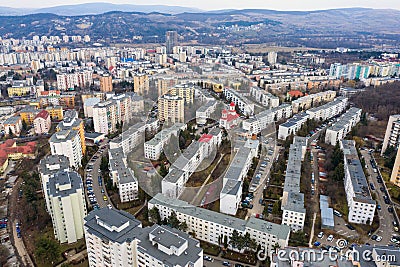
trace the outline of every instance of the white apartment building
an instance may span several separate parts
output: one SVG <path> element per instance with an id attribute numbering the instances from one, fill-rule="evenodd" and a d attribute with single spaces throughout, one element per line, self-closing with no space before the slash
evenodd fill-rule
<path id="1" fill-rule="evenodd" d="M 211 119 L 211 116 L 213 112 L 215 112 L 217 105 L 217 101 L 215 100 L 211 100 L 209 101 L 208 101 L 204 104 L 198 109 L 196 111 L 196 124 L 200 125 L 204 125 L 207 123 L 207 119 Z"/>
<path id="2" fill-rule="evenodd" d="M 71 88 L 79 87 L 82 88 L 90 86 L 93 82 L 93 71 L 86 70 L 81 72 L 75 73 L 70 73 L 58 74 L 57 77 L 57 87 L 60 91 L 61 90 L 65 91 Z"/>
<path id="3" fill-rule="evenodd" d="M 107 100 L 109 101 L 101 102 L 99 103 L 94 106 L 93 107 L 93 120 L 94 128 L 95 132 L 107 134 L 111 133 L 116 131 L 116 125 L 118 121 L 117 107 L 115 103 L 113 101 Z"/>
<path id="4" fill-rule="evenodd" d="M 254 114 L 254 104 L 241 94 L 233 89 L 229 88 L 224 88 L 223 93 L 226 99 L 229 101 L 233 102 L 243 114 L 249 116 Z"/>
<path id="5" fill-rule="evenodd" d="M 289 136 L 292 134 L 295 135 L 305 122 L 309 119 L 310 115 L 304 112 L 298 114 L 296 114 L 291 118 L 284 123 L 280 125 L 279 124 L 278 139 L 284 140 Z"/>
<path id="6" fill-rule="evenodd" d="M 381 154 L 383 155 L 386 150 L 389 146 L 398 147 L 399 147 L 400 143 L 400 114 L 396 115 L 391 115 L 389 118 L 382 147 L 382 151 Z"/>
<path id="7" fill-rule="evenodd" d="M 124 153 L 122 147 L 119 148 L 109 149 L 109 165 L 110 175 L 114 185 L 118 186 L 120 201 L 123 202 L 128 202 L 137 199 L 138 195 L 138 183 L 137 179 L 134 174 L 133 170 L 130 169 L 127 162 L 127 158 Z"/>
<path id="8" fill-rule="evenodd" d="M 259 140 L 252 140 L 248 139 L 244 144 L 240 144 L 236 149 L 237 151 L 223 178 L 223 187 L 220 193 L 220 212 L 225 214 L 236 215 L 238 209 L 241 201 L 243 181 L 252 163 L 252 159 L 258 155 Z"/>
<path id="9" fill-rule="evenodd" d="M 258 114 L 254 115 L 254 117 L 244 120 L 242 124 L 242 129 L 252 134 L 257 134 L 268 127 L 272 123 L 284 119 L 290 118 L 292 115 L 292 106 L 288 104 L 282 104 L 277 107 L 270 109 L 264 111 Z"/>
<path id="10" fill-rule="evenodd" d="M 257 102 L 258 102 L 262 105 L 269 108 L 274 108 L 279 106 L 279 97 L 275 96 L 268 92 L 260 88 L 256 87 L 251 87 L 250 90 L 250 95 L 255 98 Z"/>
<path id="11" fill-rule="evenodd" d="M 327 90 L 329 91 L 325 91 L 314 94 L 304 96 L 297 99 L 293 101 L 292 102 L 293 113 L 297 113 L 308 109 L 316 106 L 323 102 L 328 102 L 333 100 L 336 96 L 336 92 L 331 90 Z"/>
<path id="12" fill-rule="evenodd" d="M 309 119 L 313 119 L 319 121 L 324 121 L 338 115 L 344 111 L 346 109 L 348 101 L 348 98 L 342 97 L 338 97 L 333 100 L 333 101 L 318 107 L 312 108 L 307 110 L 306 113 L 310 115 Z"/>
<path id="13" fill-rule="evenodd" d="M 217 128 L 213 128 L 209 134 L 205 134 L 197 141 L 193 141 L 182 153 L 175 161 L 170 168 L 168 174 L 164 178 L 161 183 L 162 193 L 166 196 L 173 198 L 178 198 L 182 193 L 188 180 L 193 173 L 205 158 L 207 158 L 220 144 L 222 140 L 222 131 Z"/>
<path id="14" fill-rule="evenodd" d="M 75 172 L 61 171 L 55 174 L 51 177 L 46 185 L 47 195 L 48 193 L 49 212 L 51 216 L 54 230 L 55 238 L 61 242 L 59 243 L 73 243 L 84 237 L 83 222 L 87 212 L 84 191 L 82 180 L 79 174 Z"/>
<path id="15" fill-rule="evenodd" d="M 46 207 L 48 212 L 50 209 L 50 205 L 48 195 L 48 191 L 46 190 L 47 184 L 48 183 L 50 178 L 54 176 L 57 172 L 62 171 L 68 171 L 69 169 L 69 160 L 66 156 L 60 155 L 48 155 L 40 161 L 38 168 L 39 173 L 40 173 L 42 189 L 43 191 L 44 197 L 46 201 Z"/>
<path id="16" fill-rule="evenodd" d="M 63 155 L 68 157 L 71 167 L 80 168 L 83 155 L 80 136 L 78 130 L 70 130 L 61 130 L 53 134 L 49 140 L 52 155 Z"/>
<path id="17" fill-rule="evenodd" d="M 343 151 L 344 157 L 344 166 L 345 176 L 344 180 L 347 202 L 349 210 L 348 219 L 350 223 L 365 224 L 372 225 L 376 207 L 376 201 L 372 198 L 367 180 L 364 173 L 361 163 L 359 159 L 354 140 L 342 140 L 339 145 Z"/>
<path id="18" fill-rule="evenodd" d="M 184 99 L 178 96 L 173 96 L 169 94 L 165 94 L 158 98 L 158 119 L 161 121 L 176 123 L 177 122 L 183 123 L 184 121 Z"/>
<path id="19" fill-rule="evenodd" d="M 188 227 L 187 232 L 194 233 L 197 239 L 216 245 L 221 245 L 220 240 L 228 239 L 228 244 L 232 233 L 235 229 L 240 234 L 249 233 L 252 238 L 263 248 L 268 252 L 272 251 L 274 246 L 287 247 L 290 233 L 290 227 L 286 225 L 280 225 L 252 217 L 247 220 L 240 219 L 232 216 L 197 207 L 190 204 L 182 200 L 169 198 L 159 193 L 148 202 L 148 208 L 149 210 L 155 207 L 158 209 L 161 219 L 168 218 L 172 212 L 176 213 L 177 217 L 180 222 L 186 222 Z"/>
<path id="20" fill-rule="evenodd" d="M 290 226 L 292 231 L 302 231 L 304 227 L 305 218 L 306 214 L 306 210 L 304 207 L 304 194 L 300 192 L 301 166 L 304 159 L 305 154 L 307 145 L 307 139 L 302 137 L 295 136 L 293 142 L 290 146 L 284 185 L 281 208 L 283 212 L 282 219 L 282 224 Z"/>
<path id="21" fill-rule="evenodd" d="M 142 228 L 141 222 L 137 220 L 130 214 L 126 212 L 113 209 L 103 208 L 103 209 L 92 211 L 85 219 L 84 229 L 89 262 L 89 266 L 93 267 L 108 266 L 147 266 L 162 267 L 166 266 L 175 267 L 203 267 L 203 251 L 200 247 L 200 242 L 194 239 L 189 235 L 180 231 L 167 226 L 154 225 L 150 227 Z"/>
<path id="22" fill-rule="evenodd" d="M 325 142 L 334 146 L 338 142 L 344 139 L 346 136 L 351 130 L 360 120 L 362 110 L 358 108 L 352 107 L 345 113 L 331 126 L 326 129 L 325 138 Z"/>
<path id="23" fill-rule="evenodd" d="M 84 110 L 84 114 L 85 118 L 92 118 L 93 116 L 93 108 L 96 104 L 100 103 L 101 99 L 96 97 L 90 97 L 92 98 L 87 98 L 85 99 L 83 104 Z"/>
<path id="24" fill-rule="evenodd" d="M 169 141 L 172 135 L 178 137 L 181 130 L 185 130 L 187 126 L 183 123 L 175 123 L 175 124 L 168 128 L 164 128 L 159 132 L 150 140 L 144 143 L 144 150 L 145 158 L 153 160 L 157 160 L 160 156 L 163 150 L 163 148 Z"/>
<path id="25" fill-rule="evenodd" d="M 22 130 L 22 120 L 20 116 L 12 116 L 5 120 L 3 123 L 4 130 L 6 135 L 8 135 L 11 133 L 16 136 L 19 136 Z"/>

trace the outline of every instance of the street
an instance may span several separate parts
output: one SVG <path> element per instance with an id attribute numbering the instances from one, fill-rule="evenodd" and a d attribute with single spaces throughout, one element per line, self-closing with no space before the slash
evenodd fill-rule
<path id="1" fill-rule="evenodd" d="M 102 156 L 106 156 L 108 152 L 108 142 L 104 141 L 100 149 L 104 150 L 101 154 L 97 151 L 94 156 L 90 159 L 89 163 L 86 167 L 85 172 L 85 183 L 86 195 L 88 198 L 87 193 L 88 193 L 86 183 L 86 179 L 88 174 L 92 175 L 92 179 L 93 184 L 92 186 L 94 195 L 100 208 L 105 207 L 109 204 L 113 205 L 109 199 L 105 186 L 104 180 L 102 177 L 102 186 L 100 186 L 98 180 L 98 176 L 102 174 L 99 171 Z M 89 172 L 88 169 L 89 164 L 93 164 L 93 169 Z M 107 201 L 104 201 L 103 198 L 104 194 L 107 198 Z M 89 205 L 90 205 L 89 199 L 87 198 Z M 100 192 L 104 189 L 104 193 Z M 94 157 L 97 156 L 96 160 Z"/>
<path id="2" fill-rule="evenodd" d="M 377 202 L 381 207 L 381 210 L 378 210 L 378 214 L 379 218 L 380 226 L 374 234 L 382 236 L 382 241 L 378 242 L 369 239 L 367 243 L 385 245 L 390 244 L 390 240 L 393 234 L 395 234 L 393 227 L 394 215 L 388 211 L 388 207 L 393 205 L 391 204 L 389 205 L 385 204 L 383 196 L 387 193 L 387 189 L 384 183 L 378 183 L 376 178 L 379 173 L 374 173 L 373 168 L 370 161 L 371 157 L 367 150 L 361 150 L 361 155 L 365 158 L 366 168 L 368 172 L 367 178 L 368 182 L 373 184 L 376 190 L 371 190 L 371 193 L 375 193 Z M 385 189 L 383 193 L 380 189 L 383 186 Z"/>

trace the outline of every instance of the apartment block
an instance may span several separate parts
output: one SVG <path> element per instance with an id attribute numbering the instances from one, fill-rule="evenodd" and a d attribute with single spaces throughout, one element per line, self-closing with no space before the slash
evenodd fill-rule
<path id="1" fill-rule="evenodd" d="M 144 150 L 145 158 L 153 160 L 157 160 L 160 156 L 163 150 L 163 148 L 169 141 L 172 135 L 176 136 L 177 137 L 179 136 L 179 132 L 185 130 L 187 126 L 183 123 L 175 123 L 175 124 L 168 128 L 164 128 L 159 132 L 150 140 L 144 143 Z"/>
<path id="2" fill-rule="evenodd" d="M 339 145 L 343 151 L 344 157 L 344 166 L 345 176 L 344 180 L 347 202 L 349 210 L 348 219 L 350 223 L 365 224 L 372 225 L 376 207 L 376 201 L 372 198 L 368 183 L 366 178 L 360 161 L 358 155 L 354 140 L 342 140 Z"/>
<path id="3" fill-rule="evenodd" d="M 88 98 L 83 102 L 84 114 L 85 118 L 93 118 L 94 114 L 93 110 L 94 106 L 101 102 L 100 98 Z"/>
<path id="4" fill-rule="evenodd" d="M 133 78 L 134 88 L 134 92 L 139 95 L 145 95 L 149 93 L 149 78 L 147 74 L 136 74 Z"/>
<path id="5" fill-rule="evenodd" d="M 293 101 L 292 102 L 293 113 L 298 113 L 319 105 L 323 102 L 328 102 L 333 100 L 336 96 L 336 92 L 334 91 L 328 90 L 330 91 L 325 91 L 314 94 L 304 96 L 297 99 Z"/>
<path id="6" fill-rule="evenodd" d="M 34 119 L 39 112 L 40 110 L 37 109 L 31 106 L 28 106 L 19 111 L 19 114 L 22 120 L 23 121 L 28 125 L 32 125 Z"/>
<path id="7" fill-rule="evenodd" d="M 173 96 L 178 96 L 183 99 L 184 99 L 186 104 L 190 104 L 193 103 L 194 99 L 194 91 L 195 93 L 194 85 L 192 84 L 180 84 L 176 85 L 170 89 L 169 88 L 168 94 L 172 95 Z"/>
<path id="8" fill-rule="evenodd" d="M 93 72 L 88 70 L 85 71 L 73 73 L 68 73 L 58 74 L 57 77 L 57 88 L 64 91 L 68 90 L 68 89 L 77 87 L 82 88 L 89 87 L 93 82 Z"/>
<path id="9" fill-rule="evenodd" d="M 60 171 L 50 178 L 46 185 L 47 195 L 48 193 L 49 212 L 51 216 L 54 230 L 55 238 L 61 242 L 59 243 L 73 243 L 84 237 L 83 221 L 87 213 L 84 191 L 82 180 L 79 174 L 75 172 L 64 171 Z"/>
<path id="10" fill-rule="evenodd" d="M 104 266 L 147 266 L 162 267 L 166 266 L 177 267 L 203 267 L 203 251 L 200 247 L 200 242 L 194 239 L 188 234 L 167 226 L 154 225 L 150 227 L 142 228 L 141 222 L 129 213 L 118 210 L 105 208 L 91 212 L 85 219 L 84 229 L 89 262 L 89 266 L 93 267 Z"/>
<path id="11" fill-rule="evenodd" d="M 293 134 L 294 136 L 297 132 L 308 119 L 309 119 L 310 115 L 304 112 L 298 114 L 296 114 L 291 118 L 284 123 L 280 125 L 279 124 L 278 139 L 284 140 L 289 136 Z"/>
<path id="12" fill-rule="evenodd" d="M 173 96 L 169 94 L 166 94 L 158 98 L 158 119 L 161 121 L 169 122 L 174 123 L 178 122 L 183 123 L 184 121 L 184 99 L 178 96 Z"/>
<path id="13" fill-rule="evenodd" d="M 78 112 L 75 110 L 67 110 L 64 115 L 64 117 L 62 121 L 57 125 L 56 129 L 57 131 L 64 130 L 75 130 L 77 131 L 80 138 L 80 139 L 81 148 L 83 156 L 86 152 L 85 133 L 84 125 L 84 121 L 82 119 L 78 118 Z"/>
<path id="14" fill-rule="evenodd" d="M 250 95 L 254 98 L 255 98 L 257 102 L 258 102 L 262 105 L 268 108 L 274 108 L 279 106 L 279 98 L 276 96 L 272 95 L 272 94 L 267 92 L 267 91 L 257 87 L 251 87 L 250 90 Z"/>
<path id="15" fill-rule="evenodd" d="M 324 121 L 338 115 L 343 112 L 346 108 L 348 103 L 348 99 L 344 97 L 337 97 L 332 101 L 328 103 L 318 107 L 312 108 L 307 110 L 306 113 L 310 115 L 309 119 L 313 119 L 319 121 Z"/>
<path id="16" fill-rule="evenodd" d="M 383 155 L 386 150 L 389 146 L 395 147 L 399 147 L 400 143 L 400 114 L 396 115 L 391 115 L 389 118 L 382 147 L 382 151 L 381 154 Z"/>
<path id="17" fill-rule="evenodd" d="M 352 107 L 345 113 L 340 117 L 339 117 L 337 121 L 333 123 L 334 124 L 326 129 L 325 138 L 325 142 L 334 146 L 338 142 L 344 139 L 346 136 L 359 121 L 361 116 L 362 110 L 358 108 Z"/>
<path id="18" fill-rule="evenodd" d="M 302 231 L 305 223 L 306 210 L 304 206 L 304 194 L 300 192 L 301 167 L 305 155 L 307 144 L 307 139 L 302 137 L 295 136 L 293 142 L 290 146 L 285 178 L 281 208 L 283 212 L 282 219 L 282 224 L 290 226 L 292 231 Z"/>
<path id="19" fill-rule="evenodd" d="M 248 139 L 244 144 L 239 144 L 235 149 L 237 151 L 223 178 L 223 187 L 220 193 L 220 212 L 225 214 L 236 215 L 238 209 L 240 204 L 242 193 L 243 181 L 252 163 L 253 158 L 257 156 L 258 152 L 259 142 L 258 140 L 252 140 Z"/>
<path id="20" fill-rule="evenodd" d="M 196 111 L 196 124 L 200 125 L 204 125 L 207 123 L 207 119 L 212 119 L 211 116 L 215 111 L 217 106 L 217 101 L 215 100 L 211 100 L 209 101 L 208 101 L 199 108 Z"/>
<path id="21" fill-rule="evenodd" d="M 49 112 L 51 120 L 55 121 L 59 121 L 63 120 L 64 117 L 63 114 L 64 113 L 63 108 L 62 106 L 48 106 L 47 108 L 46 106 L 46 111 Z"/>
<path id="22" fill-rule="evenodd" d="M 398 149 L 397 151 L 396 160 L 395 158 L 395 163 L 392 170 L 390 182 L 399 187 L 400 187 L 400 149 Z"/>
<path id="23" fill-rule="evenodd" d="M 197 141 L 193 141 L 182 153 L 174 162 L 169 169 L 169 173 L 165 176 L 161 183 L 162 193 L 167 196 L 173 198 L 178 198 L 182 193 L 188 180 L 193 173 L 205 158 L 207 158 L 220 144 L 222 140 L 222 131 L 216 128 L 211 130 L 209 134 L 205 134 Z"/>
<path id="24" fill-rule="evenodd" d="M 161 96 L 167 93 L 172 88 L 177 84 L 178 84 L 178 80 L 174 77 L 165 77 L 161 78 L 158 78 L 156 82 L 158 91 L 158 96 Z"/>
<path id="25" fill-rule="evenodd" d="M 292 106 L 289 104 L 282 104 L 277 107 L 270 109 L 264 111 L 255 115 L 251 118 L 244 120 L 242 124 L 242 129 L 252 134 L 257 134 L 268 127 L 271 123 L 276 122 L 282 119 L 289 119 L 292 115 Z"/>
<path id="26" fill-rule="evenodd" d="M 111 92 L 113 90 L 112 77 L 111 75 L 103 75 L 99 77 L 100 83 L 100 91 L 103 92 Z"/>
<path id="27" fill-rule="evenodd" d="M 53 177 L 57 172 L 62 171 L 68 171 L 69 169 L 69 160 L 66 156 L 60 155 L 48 155 L 40 161 L 38 168 L 39 173 L 40 173 L 42 189 L 43 191 L 44 197 L 46 201 L 46 207 L 48 212 L 50 209 L 50 205 L 48 196 L 47 185 L 47 184 L 52 176 Z"/>
<path id="28" fill-rule="evenodd" d="M 76 168 L 80 168 L 83 155 L 80 136 L 78 131 L 70 129 L 71 130 L 61 130 L 53 134 L 49 140 L 52 155 L 63 155 L 67 156 L 69 160 L 70 166 Z"/>
<path id="29" fill-rule="evenodd" d="M 244 96 L 238 92 L 233 89 L 229 88 L 224 88 L 223 93 L 226 99 L 229 101 L 233 102 L 244 115 L 249 116 L 254 114 L 254 104 Z"/>
<path id="30" fill-rule="evenodd" d="M 277 245 L 281 247 L 287 247 L 290 233 L 290 227 L 286 225 L 281 225 L 269 222 L 252 217 L 247 220 L 240 219 L 232 216 L 201 208 L 192 205 L 184 201 L 177 199 L 169 198 L 159 193 L 148 202 L 148 209 L 157 208 L 162 219 L 168 218 L 172 212 L 176 213 L 177 217 L 180 222 L 186 222 L 188 227 L 187 232 L 194 233 L 197 239 L 216 245 L 220 245 L 220 240 L 228 239 L 228 245 L 232 233 L 235 229 L 239 234 L 243 234 L 249 233 L 252 238 L 263 248 L 268 252 L 272 251 L 273 247 Z"/>

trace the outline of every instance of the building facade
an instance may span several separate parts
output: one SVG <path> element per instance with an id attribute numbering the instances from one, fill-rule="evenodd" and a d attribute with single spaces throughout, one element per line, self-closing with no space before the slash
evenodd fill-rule
<path id="1" fill-rule="evenodd" d="M 386 150 L 389 146 L 395 147 L 395 148 L 399 147 L 400 141 L 400 115 L 391 115 L 389 118 L 382 147 L 382 151 L 381 154 L 383 155 Z"/>
<path id="2" fill-rule="evenodd" d="M 183 123 L 184 121 L 184 99 L 178 96 L 174 96 L 167 94 L 164 95 L 158 98 L 158 119 L 161 121 L 169 122 L 174 123 L 178 122 Z"/>

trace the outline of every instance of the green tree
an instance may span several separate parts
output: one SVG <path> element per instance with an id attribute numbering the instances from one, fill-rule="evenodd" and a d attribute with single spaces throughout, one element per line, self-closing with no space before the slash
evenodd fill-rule
<path id="1" fill-rule="evenodd" d="M 180 222 L 179 230 L 186 232 L 188 228 L 188 226 L 186 222 L 185 221 L 181 223 Z"/>
<path id="2" fill-rule="evenodd" d="M 109 161 L 108 156 L 103 156 L 101 159 L 100 169 L 103 173 L 104 172 L 108 171 L 108 167 Z"/>
<path id="3" fill-rule="evenodd" d="M 236 230 L 234 230 L 231 234 L 230 238 L 229 243 L 233 248 L 237 248 L 238 247 L 240 242 L 241 242 L 240 239 L 241 237 L 238 231 Z"/>
<path id="4" fill-rule="evenodd" d="M 41 237 L 35 245 L 36 246 L 35 255 L 38 261 L 39 261 L 43 263 L 53 263 L 59 259 L 61 251 L 59 243 L 51 239 L 45 238 L 46 237 Z"/>
<path id="5" fill-rule="evenodd" d="M 344 165 L 343 163 L 339 163 L 337 167 L 335 169 L 333 175 L 333 179 L 336 181 L 342 181 L 344 178 Z"/>
<path id="6" fill-rule="evenodd" d="M 161 162 L 159 172 L 160 176 L 165 177 L 168 173 L 168 171 L 165 166 L 163 162 L 162 164 Z"/>
<path id="7" fill-rule="evenodd" d="M 149 221 L 155 223 L 160 224 L 161 222 L 161 217 L 159 211 L 157 207 L 154 207 L 148 211 L 148 213 Z"/>
<path id="8" fill-rule="evenodd" d="M 28 128 L 28 126 L 25 120 L 22 120 L 22 127 L 23 131 L 26 131 Z"/>
<path id="9" fill-rule="evenodd" d="M 167 221 L 168 225 L 174 228 L 179 229 L 180 223 L 180 221 L 179 221 L 175 212 L 172 212 L 170 216 L 168 217 Z"/>

